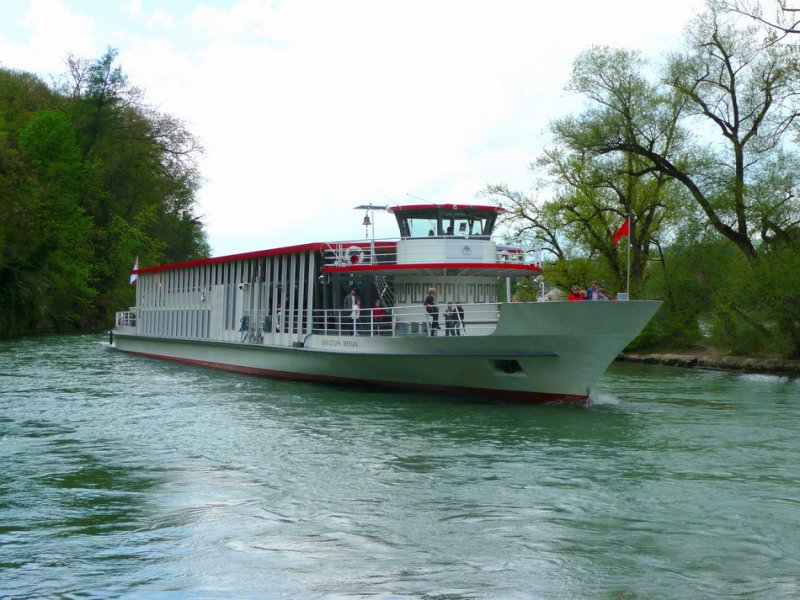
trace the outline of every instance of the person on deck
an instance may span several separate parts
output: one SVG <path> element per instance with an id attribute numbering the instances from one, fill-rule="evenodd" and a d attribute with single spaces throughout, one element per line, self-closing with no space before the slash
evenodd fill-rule
<path id="1" fill-rule="evenodd" d="M 429 288 L 428 294 L 424 300 L 424 305 L 427 313 L 431 320 L 431 336 L 436 336 L 439 329 L 440 329 L 439 322 L 439 311 L 436 288 Z"/>
<path id="2" fill-rule="evenodd" d="M 448 301 L 446 309 L 444 314 L 445 318 L 446 336 L 456 336 L 455 330 L 457 322 L 458 317 L 457 312 L 452 302 L 453 301 Z"/>
<path id="3" fill-rule="evenodd" d="M 571 292 L 566 299 L 569 301 L 582 301 L 586 299 L 577 285 L 574 285 Z"/>
<path id="4" fill-rule="evenodd" d="M 386 329 L 387 319 L 387 315 L 380 301 L 376 299 L 372 310 L 373 328 L 374 333 L 378 335 L 382 335 L 382 332 Z"/>
<path id="5" fill-rule="evenodd" d="M 593 281 L 590 286 L 586 291 L 586 300 L 596 300 L 600 299 L 597 296 L 599 288 L 597 281 Z"/>
<path id="6" fill-rule="evenodd" d="M 345 297 L 344 302 L 344 308 L 348 310 L 352 310 L 353 304 L 354 306 L 356 300 L 360 300 L 360 299 L 355 288 L 351 288 L 350 293 Z"/>
<path id="7" fill-rule="evenodd" d="M 351 318 L 353 325 L 353 336 L 359 336 L 358 330 L 360 326 L 359 324 L 361 305 L 361 300 L 356 300 L 353 305 L 351 313 Z"/>
<path id="8" fill-rule="evenodd" d="M 354 327 L 354 323 L 352 320 L 352 315 L 354 307 L 360 299 L 355 288 L 351 288 L 350 293 L 345 297 L 343 302 L 344 310 L 342 317 L 342 329 L 345 333 L 349 331 Z"/>

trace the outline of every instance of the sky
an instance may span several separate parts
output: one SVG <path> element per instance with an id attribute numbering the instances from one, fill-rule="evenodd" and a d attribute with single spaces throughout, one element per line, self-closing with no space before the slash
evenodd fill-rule
<path id="1" fill-rule="evenodd" d="M 564 91 L 576 55 L 595 44 L 636 49 L 653 60 L 679 47 L 685 26 L 703 6 L 702 0 L 672 0 L 666 4 L 635 0 L 551 0 L 207 0 L 0 0 L 0 67 L 34 72 L 46 80 L 64 73 L 68 54 L 96 60 L 110 47 L 119 50 L 118 62 L 131 83 L 145 91 L 145 102 L 184 121 L 206 150 L 198 162 L 204 183 L 198 194 L 198 212 L 205 223 L 214 256 L 296 244 L 365 238 L 364 212 L 352 209 L 362 204 L 487 203 L 479 194 L 489 184 L 504 184 L 521 191 L 530 191 L 534 180 L 528 166 L 547 144 L 547 124 L 581 109 L 580 99 Z M 393 216 L 378 211 L 374 217 L 376 239 L 398 236 Z"/>

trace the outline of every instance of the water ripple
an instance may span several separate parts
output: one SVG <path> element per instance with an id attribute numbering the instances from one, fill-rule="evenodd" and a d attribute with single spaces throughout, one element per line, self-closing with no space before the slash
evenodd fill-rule
<path id="1" fill-rule="evenodd" d="M 270 381 L 164 363 L 111 351 L 100 336 L 54 336 L 0 343 L 0 597 L 173 596 L 183 598 L 648 598 L 796 598 L 800 591 L 795 573 L 800 572 L 800 519 L 797 379 L 615 364 L 597 390 L 591 407 L 537 407 Z"/>

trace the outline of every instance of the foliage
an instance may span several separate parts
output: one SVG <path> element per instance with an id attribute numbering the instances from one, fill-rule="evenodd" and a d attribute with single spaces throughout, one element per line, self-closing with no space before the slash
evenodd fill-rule
<path id="1" fill-rule="evenodd" d="M 710 0 L 706 11 L 689 24 L 684 49 L 667 57 L 656 70 L 633 51 L 593 47 L 577 57 L 568 88 L 586 99 L 584 110 L 551 123 L 552 144 L 531 167 L 537 175 L 536 193 L 531 196 L 495 184 L 484 191 L 507 208 L 506 223 L 515 242 L 537 247 L 557 260 L 545 270 L 550 280 L 562 286 L 596 280 L 620 291 L 626 266 L 624 253 L 610 241 L 617 225 L 630 213 L 631 293 L 636 297 L 661 298 L 666 304 L 634 345 L 640 348 L 677 349 L 712 344 L 722 351 L 744 354 L 776 353 L 788 357 L 800 357 L 800 204 L 800 157 L 796 146 L 800 113 L 800 57 L 773 29 L 742 24 L 728 10 L 732 3 Z"/>
<path id="2" fill-rule="evenodd" d="M 112 49 L 95 61 L 71 57 L 68 62 L 69 73 L 55 90 L 30 74 L 0 69 L 0 194 L 4 198 L 0 210 L 0 337 L 35 332 L 93 330 L 107 325 L 113 311 L 132 302 L 133 290 L 128 284 L 128 274 L 137 254 L 144 263 L 187 260 L 207 255 L 208 249 L 202 224 L 195 214 L 195 194 L 200 182 L 194 159 L 201 148 L 179 120 L 155 111 L 141 102 L 142 93 L 130 85 L 116 61 L 116 52 Z"/>
<path id="3" fill-rule="evenodd" d="M 773 30 L 778 39 L 791 35 L 800 34 L 800 21 L 797 4 L 791 0 L 767 0 L 763 3 L 759 0 L 710 0 L 720 10 L 736 13 L 751 18 Z"/>
<path id="4" fill-rule="evenodd" d="M 681 113 L 681 102 L 664 100 L 642 74 L 644 62 L 636 52 L 594 46 L 576 58 L 569 89 L 579 92 L 591 100 L 594 106 L 580 115 L 562 118 L 552 124 L 553 143 L 531 167 L 542 174 L 553 197 L 543 201 L 508 190 L 502 186 L 491 186 L 485 191 L 510 207 L 506 221 L 511 227 L 513 237 L 520 242 L 529 231 L 544 250 L 562 260 L 571 257 L 586 256 L 598 262 L 591 279 L 608 279 L 607 287 L 625 290 L 627 275 L 627 245 L 630 241 L 632 289 L 638 291 L 644 283 L 651 251 L 668 228 L 675 206 L 685 200 L 685 192 L 670 178 L 650 168 L 648 163 L 635 153 L 605 153 L 596 151 L 597 145 L 625 130 L 633 139 L 666 152 L 682 144 L 681 131 L 675 124 Z M 612 240 L 614 233 L 629 215 L 632 224 L 626 244 L 615 245 Z"/>

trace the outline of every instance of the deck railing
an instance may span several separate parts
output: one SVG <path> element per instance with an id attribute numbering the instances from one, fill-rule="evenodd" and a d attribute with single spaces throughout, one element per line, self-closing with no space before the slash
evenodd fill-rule
<path id="1" fill-rule="evenodd" d="M 312 312 L 312 333 L 324 335 L 391 336 L 476 335 L 489 333 L 496 327 L 499 317 L 498 305 L 494 303 L 463 305 L 464 311 L 463 321 L 454 313 L 451 319 L 447 319 L 446 307 L 440 305 L 438 315 L 428 313 L 423 307 L 413 306 L 399 306 L 386 309 L 361 309 L 358 319 L 353 319 L 351 311 L 342 309 L 316 310 Z"/>
<path id="2" fill-rule="evenodd" d="M 115 318 L 115 322 L 118 327 L 136 327 L 136 313 L 132 311 L 117 311 Z"/>
<path id="3" fill-rule="evenodd" d="M 362 240 L 328 242 L 323 252 L 324 267 L 345 267 L 365 265 L 394 265 L 398 262 L 395 246 L 398 239 L 390 239 L 366 241 Z M 500 242 L 496 241 L 497 248 L 494 257 L 496 263 L 540 264 L 541 260 L 539 256 L 530 257 L 524 252 L 518 249 L 503 246 Z M 490 241 L 490 237 L 484 236 L 463 237 L 455 236 L 436 236 L 429 239 L 460 240 L 467 242 L 471 240 Z M 422 251 L 417 262 L 427 262 L 427 254 Z"/>
<path id="4" fill-rule="evenodd" d="M 279 310 L 271 314 L 263 309 L 245 312 L 241 319 L 237 337 L 241 343 L 260 344 L 271 344 L 289 340 L 301 341 L 309 335 L 338 336 L 394 337 L 417 336 L 471 336 L 490 335 L 495 329 L 499 319 L 499 305 L 495 303 L 462 304 L 465 313 L 460 319 L 455 312 L 450 320 L 445 305 L 440 305 L 438 315 L 428 313 L 423 306 L 398 306 L 381 309 L 361 309 L 358 318 L 354 319 L 351 309 L 316 309 L 310 312 L 303 310 Z M 162 336 L 186 339 L 226 339 L 208 335 L 207 329 L 187 326 L 181 331 L 170 326 Z M 137 314 L 133 311 L 121 311 L 116 313 L 115 324 L 117 328 L 137 327 Z M 171 318 L 188 325 L 190 314 Z"/>
<path id="5" fill-rule="evenodd" d="M 358 336 L 375 337 L 488 335 L 495 329 L 499 318 L 499 309 L 496 303 L 464 304 L 464 318 L 460 319 L 456 316 L 448 320 L 445 306 L 441 306 L 436 318 L 421 306 L 401 306 L 384 309 L 361 309 L 358 318 L 354 319 L 350 309 L 318 309 L 311 311 L 311 319 L 309 323 L 307 311 L 280 311 L 273 316 L 266 316 L 257 311 L 242 318 L 241 341 L 245 343 L 270 343 L 271 334 L 298 335 L 302 332 L 326 336 Z"/>

